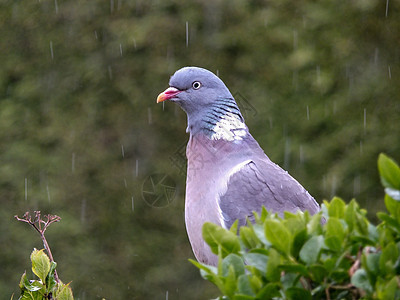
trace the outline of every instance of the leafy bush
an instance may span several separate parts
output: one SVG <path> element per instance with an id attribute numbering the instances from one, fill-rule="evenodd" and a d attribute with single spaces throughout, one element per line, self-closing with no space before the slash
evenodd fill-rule
<path id="1" fill-rule="evenodd" d="M 42 219 L 40 211 L 35 211 L 35 215 L 32 220 L 32 216 L 27 211 L 22 218 L 15 216 L 17 220 L 27 223 L 39 233 L 45 248 L 40 250 L 34 249 L 30 257 L 32 264 L 32 272 L 39 278 L 34 280 L 28 280 L 27 277 L 26 272 L 23 273 L 19 285 L 21 293 L 19 300 L 48 300 L 52 299 L 57 300 L 73 300 L 73 294 L 69 284 L 62 283 L 58 276 L 56 269 L 57 265 L 53 258 L 51 250 L 45 237 L 45 232 L 49 225 L 62 219 L 58 216 L 54 215 L 46 215 L 44 220 Z M 47 251 L 48 255 L 43 251 Z"/>
<path id="2" fill-rule="evenodd" d="M 32 264 L 32 272 L 39 278 L 35 280 L 28 280 L 25 271 L 21 278 L 19 286 L 21 290 L 20 300 L 44 300 L 48 299 L 65 300 L 73 300 L 73 297 L 71 289 L 68 284 L 63 284 L 61 281 L 57 280 L 55 268 L 57 264 L 53 261 L 51 262 L 48 256 L 44 253 L 44 249 L 40 250 L 34 249 L 30 257 Z"/>
<path id="3" fill-rule="evenodd" d="M 256 222 L 240 228 L 237 236 L 238 227 L 236 222 L 229 231 L 211 223 L 203 224 L 203 237 L 214 253 L 219 255 L 218 268 L 190 261 L 199 268 L 203 277 L 217 286 L 222 294 L 219 299 L 345 299 L 400 299 L 400 288 L 400 168 L 396 163 L 382 153 L 377 161 L 382 183 L 385 188 L 385 202 L 388 213 L 381 212 L 377 214 L 381 222 L 376 227 L 366 218 L 366 210 L 360 208 L 354 199 L 347 204 L 337 196 L 329 202 L 323 201 L 321 212 L 311 217 L 308 212 L 294 214 L 285 212 L 283 219 L 263 208 L 260 214 L 255 214 Z"/>

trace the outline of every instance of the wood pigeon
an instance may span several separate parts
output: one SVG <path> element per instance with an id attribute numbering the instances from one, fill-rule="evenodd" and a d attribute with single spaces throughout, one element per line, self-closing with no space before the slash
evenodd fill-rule
<path id="1" fill-rule="evenodd" d="M 177 103 L 187 114 L 188 122 L 187 131 L 190 135 L 186 151 L 188 161 L 185 206 L 185 220 L 188 236 L 194 253 L 198 261 L 210 265 L 217 265 L 218 257 L 212 253 L 209 247 L 202 238 L 202 225 L 206 222 L 212 222 L 228 229 L 235 220 L 239 219 L 239 226 L 245 225 L 247 218 L 254 220 L 253 211 L 259 212 L 263 204 L 268 211 L 275 212 L 282 216 L 284 211 L 294 212 L 308 210 L 312 215 L 319 211 L 319 206 L 312 196 L 292 177 L 284 170 L 270 160 L 256 141 L 249 132 L 238 106 L 230 92 L 221 79 L 211 72 L 205 69 L 197 67 L 185 67 L 175 72 L 170 79 L 168 88 L 158 96 L 157 103 L 167 100 Z"/>

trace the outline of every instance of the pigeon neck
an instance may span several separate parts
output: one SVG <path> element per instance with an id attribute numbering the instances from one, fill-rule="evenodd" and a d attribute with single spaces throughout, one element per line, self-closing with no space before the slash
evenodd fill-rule
<path id="1" fill-rule="evenodd" d="M 195 134 L 201 132 L 212 140 L 216 140 L 235 141 L 242 140 L 244 136 L 248 133 L 248 130 L 240 111 L 236 103 L 233 98 L 229 99 L 219 99 L 205 109 L 206 110 L 196 115 L 202 116 L 196 120 L 188 119 L 188 130 L 191 134 Z M 196 128 L 196 133 L 192 130 Z"/>

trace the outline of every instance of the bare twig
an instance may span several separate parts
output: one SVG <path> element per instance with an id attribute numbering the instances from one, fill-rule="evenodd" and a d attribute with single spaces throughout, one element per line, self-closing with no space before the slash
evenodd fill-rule
<path id="1" fill-rule="evenodd" d="M 54 262 L 54 260 L 49 246 L 44 234 L 49 225 L 55 222 L 59 222 L 61 219 L 59 216 L 55 215 L 51 215 L 49 214 L 44 216 L 45 220 L 44 221 L 41 217 L 41 212 L 39 211 L 34 211 L 35 215 L 32 221 L 32 218 L 29 212 L 26 212 L 20 219 L 17 215 L 13 216 L 19 221 L 27 223 L 30 225 L 39 233 L 43 243 L 44 247 L 48 254 L 51 262 Z M 56 270 L 54 270 L 54 276 L 57 283 L 59 282 L 59 280 L 58 275 Z"/>
<path id="2" fill-rule="evenodd" d="M 352 277 L 357 270 L 358 270 L 361 264 L 361 260 L 362 250 L 363 250 L 360 246 L 358 253 L 357 252 L 357 257 L 354 261 L 353 265 L 351 267 L 348 272 L 349 276 Z"/>

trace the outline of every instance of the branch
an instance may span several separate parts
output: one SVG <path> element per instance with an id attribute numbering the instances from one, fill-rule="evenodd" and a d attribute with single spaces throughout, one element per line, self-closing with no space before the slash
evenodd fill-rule
<path id="1" fill-rule="evenodd" d="M 59 216 L 55 215 L 45 215 L 46 220 L 41 219 L 41 212 L 39 211 L 34 211 L 35 215 L 33 221 L 29 212 L 26 212 L 20 219 L 17 215 L 13 216 L 19 221 L 27 223 L 30 225 L 40 234 L 44 247 L 48 254 L 51 262 L 54 262 L 54 260 L 49 246 L 44 234 L 49 225 L 56 222 L 58 222 L 62 219 Z M 56 270 L 54 270 L 54 276 L 57 283 L 59 282 L 59 280 L 58 275 Z"/>

